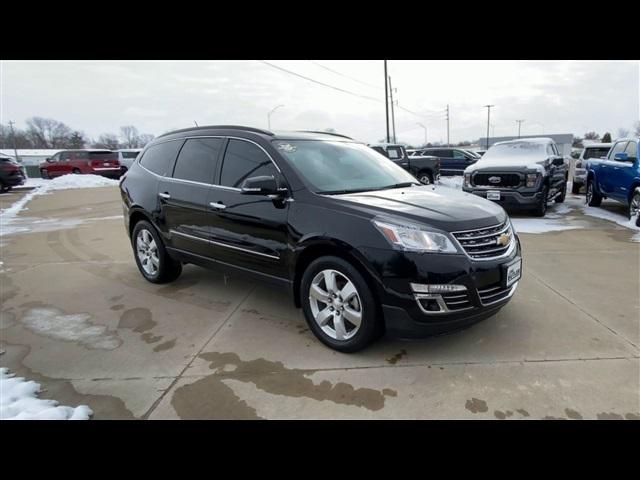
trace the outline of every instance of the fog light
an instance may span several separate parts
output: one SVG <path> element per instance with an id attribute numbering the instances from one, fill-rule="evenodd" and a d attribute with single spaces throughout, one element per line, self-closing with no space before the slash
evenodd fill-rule
<path id="1" fill-rule="evenodd" d="M 442 284 L 420 284 L 410 283 L 411 287 L 414 293 L 430 293 L 432 294 L 447 293 L 465 291 L 467 290 L 466 286 L 462 285 Z"/>

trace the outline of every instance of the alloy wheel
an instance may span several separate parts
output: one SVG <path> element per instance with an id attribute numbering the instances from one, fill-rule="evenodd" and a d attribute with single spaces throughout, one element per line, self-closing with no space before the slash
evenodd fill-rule
<path id="1" fill-rule="evenodd" d="M 585 195 L 586 202 L 587 204 L 591 203 L 591 202 L 593 195 L 593 184 L 594 183 L 590 182 L 587 187 L 586 196 Z"/>
<path id="2" fill-rule="evenodd" d="M 360 296 L 353 282 L 344 274 L 336 270 L 326 269 L 318 273 L 311 282 L 309 297 L 311 311 L 315 321 L 325 334 L 335 340 L 344 341 L 354 337 L 360 328 L 362 320 L 363 310 Z"/>
<path id="3" fill-rule="evenodd" d="M 640 212 L 640 194 L 635 194 L 632 199 L 630 205 L 630 219 L 633 219 L 637 217 Z"/>
<path id="4" fill-rule="evenodd" d="M 148 275 L 153 276 L 158 273 L 159 265 L 158 249 L 155 240 L 149 231 L 145 229 L 141 229 L 138 233 L 136 240 L 136 249 L 138 258 L 143 269 Z"/>

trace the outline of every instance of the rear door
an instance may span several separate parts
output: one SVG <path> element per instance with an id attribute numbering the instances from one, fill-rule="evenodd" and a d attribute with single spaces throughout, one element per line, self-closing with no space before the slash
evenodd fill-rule
<path id="1" fill-rule="evenodd" d="M 66 174 L 72 173 L 73 169 L 73 166 L 71 161 L 72 157 L 72 152 L 65 151 L 60 153 L 59 161 L 55 165 L 55 176 L 60 176 Z"/>
<path id="2" fill-rule="evenodd" d="M 441 175 L 446 176 L 456 175 L 457 170 L 455 162 L 453 156 L 453 151 L 450 149 L 441 149 L 437 151 L 437 155 L 441 160 L 441 165 L 440 169 L 441 171 Z"/>
<path id="3" fill-rule="evenodd" d="M 211 232 L 212 250 L 214 258 L 225 263 L 282 278 L 289 277 L 284 259 L 288 246 L 287 216 L 290 203 L 281 199 L 274 199 L 260 195 L 243 195 L 239 189 L 247 178 L 266 175 L 273 176 L 284 183 L 284 179 L 268 153 L 256 143 L 245 139 L 229 138 L 219 175 L 218 185 L 211 189 L 208 199 L 208 205 L 213 217 Z"/>
<path id="4" fill-rule="evenodd" d="M 212 217 L 207 206 L 207 200 L 218 164 L 219 158 L 223 143 L 223 137 L 199 137 L 187 139 L 180 149 L 172 172 L 160 180 L 158 192 L 162 215 L 171 247 L 202 256 L 210 256 L 209 235 Z M 169 154 L 173 156 L 180 146 L 179 143 L 171 146 Z"/>

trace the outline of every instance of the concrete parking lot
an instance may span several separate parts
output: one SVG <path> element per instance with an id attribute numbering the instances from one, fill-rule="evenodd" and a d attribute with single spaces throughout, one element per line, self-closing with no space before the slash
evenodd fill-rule
<path id="1" fill-rule="evenodd" d="M 286 293 L 240 278 L 187 265 L 179 280 L 169 285 L 151 285 L 138 273 L 124 228 L 117 187 L 59 191 L 34 198 L 17 218 L 33 227 L 31 232 L 2 237 L 1 298 L 0 365 L 19 375 L 38 382 L 46 389 L 39 397 L 56 399 L 65 405 L 89 404 L 95 419 L 132 418 L 169 419 L 329 419 L 546 419 L 640 419 L 640 244 L 629 241 L 634 232 L 575 211 L 570 215 L 585 228 L 539 234 L 521 234 L 524 256 L 524 275 L 515 297 L 499 314 L 460 333 L 416 341 L 385 338 L 361 353 L 346 355 L 329 350 L 316 340 Z M 20 199 L 21 193 L 0 196 L 1 209 Z"/>

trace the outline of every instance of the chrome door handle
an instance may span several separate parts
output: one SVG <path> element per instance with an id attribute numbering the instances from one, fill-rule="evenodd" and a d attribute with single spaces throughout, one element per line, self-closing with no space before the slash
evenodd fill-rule
<path id="1" fill-rule="evenodd" d="M 210 202 L 209 206 L 210 205 L 213 208 L 221 210 L 226 208 L 226 206 L 224 204 L 215 202 Z"/>
<path id="2" fill-rule="evenodd" d="M 158 193 L 158 196 L 161 198 L 165 199 L 169 199 L 171 198 L 170 194 L 166 193 Z"/>

